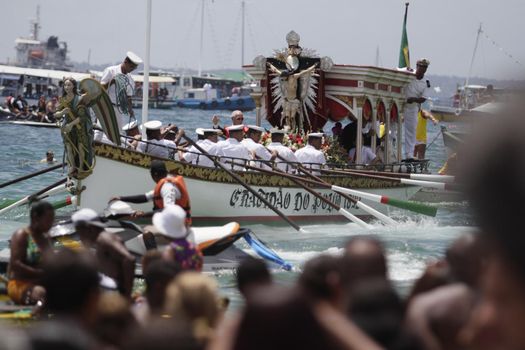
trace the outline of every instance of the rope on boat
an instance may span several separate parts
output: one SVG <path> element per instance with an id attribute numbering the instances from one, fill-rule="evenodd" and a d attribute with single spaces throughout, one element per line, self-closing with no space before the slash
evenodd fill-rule
<path id="1" fill-rule="evenodd" d="M 127 90 L 129 86 L 133 92 L 134 88 L 130 80 L 127 75 L 121 74 L 117 74 L 114 79 L 115 85 L 115 99 L 117 108 L 121 114 L 129 115 L 133 114 L 131 112 L 132 107 L 129 103 Z M 148 93 L 147 91 L 144 93 Z"/>

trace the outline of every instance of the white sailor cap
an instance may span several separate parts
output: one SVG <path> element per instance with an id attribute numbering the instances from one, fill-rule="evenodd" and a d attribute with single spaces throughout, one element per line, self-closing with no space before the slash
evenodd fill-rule
<path id="1" fill-rule="evenodd" d="M 138 127 L 138 124 L 136 120 L 134 120 L 129 123 L 125 124 L 122 128 L 123 131 L 127 131 L 132 129 Z"/>
<path id="2" fill-rule="evenodd" d="M 263 133 L 264 131 L 265 133 L 265 129 L 262 127 L 254 125 L 247 125 L 247 128 L 253 130 L 258 131 Z"/>
<path id="3" fill-rule="evenodd" d="M 152 120 L 143 124 L 144 127 L 148 130 L 160 130 L 162 126 L 162 122 L 157 120 Z"/>
<path id="4" fill-rule="evenodd" d="M 285 130 L 283 129 L 276 128 L 272 128 L 270 131 L 271 134 L 285 134 Z"/>
<path id="5" fill-rule="evenodd" d="M 196 128 L 195 131 L 196 134 L 202 136 L 204 135 L 204 129 L 202 128 Z"/>
<path id="6" fill-rule="evenodd" d="M 139 64 L 143 63 L 143 60 L 136 54 L 134 52 L 128 51 L 126 55 L 127 58 L 133 63 L 138 66 Z"/>
<path id="7" fill-rule="evenodd" d="M 209 135 L 209 133 L 218 134 L 221 132 L 220 129 L 207 128 L 205 129 L 201 129 L 203 134 L 203 135 L 208 133 Z"/>
<path id="8" fill-rule="evenodd" d="M 244 129 L 244 125 L 240 124 L 241 125 L 236 125 L 228 126 L 226 129 L 231 132 L 232 131 L 240 131 Z"/>
<path id="9" fill-rule="evenodd" d="M 316 132 L 318 133 L 310 133 L 308 134 L 308 138 L 322 138 L 324 134 L 320 132 Z"/>

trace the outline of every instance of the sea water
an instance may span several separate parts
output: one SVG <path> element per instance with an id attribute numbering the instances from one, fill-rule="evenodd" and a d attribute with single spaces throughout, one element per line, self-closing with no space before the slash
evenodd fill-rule
<path id="1" fill-rule="evenodd" d="M 382 240 L 387 250 L 390 278 L 402 294 L 406 294 L 414 281 L 422 272 L 428 262 L 442 257 L 447 246 L 462 233 L 472 231 L 472 226 L 468 205 L 464 203 L 436 203 L 439 209 L 436 217 L 431 218 L 396 209 L 389 209 L 389 214 L 400 224 L 394 227 L 388 227 L 376 222 L 372 230 L 365 230 L 352 223 L 342 223 L 302 225 L 306 232 L 300 234 L 285 224 L 259 225 L 249 226 L 253 231 L 282 257 L 294 265 L 292 271 L 273 271 L 274 277 L 279 283 L 290 284 L 294 282 L 306 261 L 319 254 L 340 254 L 346 241 L 355 235 L 372 235 Z M 39 128 L 6 124 L 0 124 L 0 183 L 46 168 L 48 164 L 39 162 L 45 157 L 46 151 L 51 150 L 60 163 L 63 158 L 63 143 L 58 129 Z M 187 134 L 195 139 L 195 127 L 211 127 L 211 117 L 216 114 L 221 116 L 221 125 L 231 125 L 230 112 L 194 110 L 176 108 L 171 110 L 149 110 L 149 120 L 157 119 L 166 124 L 171 123 L 185 129 Z M 58 180 L 64 176 L 61 170 L 49 173 L 0 189 L 0 203 L 7 199 L 18 199 L 35 192 Z M 440 132 L 440 127 L 428 123 L 428 145 L 427 158 L 431 160 L 430 168 L 434 172 L 446 162 L 447 154 Z M 0 216 L 0 248 L 7 246 L 7 241 L 14 230 L 28 224 L 27 207 L 21 207 Z M 235 306 L 241 301 L 235 287 L 235 279 L 233 273 L 225 272 L 216 276 L 222 293 L 230 298 Z M 255 112 L 245 112 L 245 124 L 255 124 Z M 444 123 L 451 131 L 463 125 Z M 67 207 L 59 210 L 59 214 L 65 215 L 72 210 Z M 332 123 L 325 125 L 325 132 L 330 135 Z M 263 120 L 263 127 L 271 128 L 267 122 Z M 99 198 L 105 203 L 112 194 L 108 194 L 108 198 Z M 136 110 L 139 120 L 141 110 Z"/>

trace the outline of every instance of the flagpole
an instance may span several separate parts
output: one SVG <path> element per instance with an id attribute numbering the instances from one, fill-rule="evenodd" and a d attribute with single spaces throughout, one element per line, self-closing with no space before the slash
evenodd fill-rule
<path id="1" fill-rule="evenodd" d="M 147 14 L 145 46 L 144 72 L 143 78 L 142 91 L 142 124 L 146 123 L 148 120 L 149 88 L 149 80 L 150 58 L 150 49 L 151 27 L 151 20 L 152 0 L 147 0 Z M 142 134 L 144 140 L 146 138 L 145 131 L 143 127 Z"/>
<path id="2" fill-rule="evenodd" d="M 401 68 L 410 68 L 410 61 L 408 45 L 408 38 L 406 30 L 407 17 L 408 11 L 409 2 L 405 2 L 405 10 L 401 41 L 400 52 L 398 67 Z"/>

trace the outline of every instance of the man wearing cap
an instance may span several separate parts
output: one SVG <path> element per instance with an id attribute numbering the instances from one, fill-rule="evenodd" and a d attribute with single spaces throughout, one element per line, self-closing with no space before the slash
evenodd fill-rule
<path id="1" fill-rule="evenodd" d="M 405 130 L 404 141 L 404 153 L 406 159 L 413 159 L 414 155 L 414 150 L 416 142 L 416 137 L 417 117 L 423 103 L 427 100 L 423 95 L 429 84 L 428 81 L 422 80 L 429 64 L 428 59 L 421 59 L 417 61 L 417 66 L 415 74 L 415 79 L 408 84 L 405 89 L 406 102 L 404 108 L 404 126 Z"/>
<path id="2" fill-rule="evenodd" d="M 326 164 L 326 159 L 324 153 L 320 151 L 322 144 L 323 133 L 309 133 L 308 136 L 308 144 L 304 147 L 296 151 L 295 155 L 299 162 L 303 163 L 307 168 L 312 169 L 320 169 L 322 165 Z M 321 173 L 316 171 L 314 174 L 318 175 Z"/>
<path id="3" fill-rule="evenodd" d="M 283 145 L 282 143 L 284 136 L 285 131 L 281 129 L 275 128 L 270 129 L 272 142 L 268 146 L 269 151 L 276 151 L 278 155 L 279 161 L 278 159 L 277 167 L 282 171 L 292 173 L 295 167 L 291 164 L 287 164 L 290 162 L 293 163 L 297 163 L 299 162 L 293 151 L 289 148 Z"/>
<path id="4" fill-rule="evenodd" d="M 229 138 L 223 141 L 217 143 L 218 148 L 222 151 L 224 158 L 221 159 L 222 162 L 226 163 L 227 166 L 231 166 L 233 170 L 245 170 L 246 161 L 250 161 L 252 159 L 249 151 L 241 142 L 244 136 L 244 125 L 241 124 L 227 127 L 226 129 L 229 135 Z"/>
<path id="5" fill-rule="evenodd" d="M 217 146 L 218 136 L 219 130 L 215 129 L 207 129 L 197 128 L 196 133 L 200 139 L 196 141 L 196 144 L 206 151 L 210 155 L 219 157 L 224 155 L 221 148 Z M 202 155 L 200 151 L 196 147 L 192 145 L 184 154 L 181 150 L 179 157 L 181 161 L 183 161 L 194 164 L 207 167 L 215 167 L 214 162 L 206 156 Z"/>
<path id="6" fill-rule="evenodd" d="M 106 225 L 95 211 L 91 209 L 85 208 L 78 211 L 71 216 L 72 221 L 84 247 L 90 250 L 92 249 L 96 250 L 96 254 L 99 272 L 105 277 L 107 276 L 116 282 L 118 290 L 121 294 L 129 298 L 131 295 L 134 277 L 135 258 L 127 249 L 120 238 L 114 233 L 105 231 Z"/>
<path id="7" fill-rule="evenodd" d="M 127 148 L 135 150 L 137 147 L 141 139 L 141 135 L 140 131 L 139 126 L 136 120 L 134 120 L 129 123 L 125 124 L 122 128 L 125 134 L 125 138 L 123 135 L 121 138 L 121 143 Z"/>
<path id="8" fill-rule="evenodd" d="M 264 128 L 254 125 L 247 125 L 248 132 L 247 133 L 247 137 L 241 141 L 241 144 L 245 146 L 251 153 L 254 160 L 259 159 L 264 160 L 269 162 L 273 162 L 277 156 L 277 152 L 275 151 L 269 152 L 263 145 L 259 143 L 261 139 L 262 133 L 265 131 Z M 258 167 L 270 170 L 272 169 L 271 167 L 262 162 L 254 162 Z"/>
<path id="9" fill-rule="evenodd" d="M 126 57 L 122 63 L 118 65 L 107 67 L 103 72 L 100 82 L 102 86 L 106 89 L 114 107 L 117 118 L 118 125 L 120 129 L 122 128 L 129 118 L 134 118 L 134 113 L 132 108 L 131 97 L 134 93 L 135 83 L 130 73 L 138 67 L 143 61 L 139 56 L 128 50 Z M 126 103 L 117 97 L 118 92 L 124 90 L 127 100 L 126 107 L 122 103 Z"/>
<path id="10" fill-rule="evenodd" d="M 186 185 L 182 176 L 173 176 L 169 175 L 165 164 L 162 160 L 152 160 L 150 170 L 151 176 L 156 185 L 154 190 L 142 195 L 123 196 L 119 196 L 111 198 L 110 201 L 117 200 L 133 203 L 145 203 L 152 200 L 154 204 L 153 210 L 157 211 L 166 207 L 166 206 L 176 204 L 182 207 L 186 212 L 186 218 L 187 224 L 191 224 L 191 210 L 189 194 Z M 143 212 L 138 211 L 134 214 L 137 216 L 145 216 Z"/>
<path id="11" fill-rule="evenodd" d="M 173 141 L 168 140 L 164 139 L 166 133 L 177 128 L 175 124 L 162 129 L 162 123 L 157 120 L 152 120 L 143 124 L 146 130 L 147 141 L 140 141 L 137 147 L 137 151 L 151 155 L 156 157 L 169 159 L 170 155 L 170 152 L 175 151 L 178 145 Z"/>

